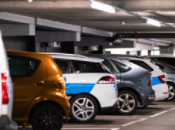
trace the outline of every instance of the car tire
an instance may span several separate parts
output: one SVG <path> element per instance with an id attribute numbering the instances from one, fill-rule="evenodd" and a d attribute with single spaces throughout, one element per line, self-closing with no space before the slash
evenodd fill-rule
<path id="1" fill-rule="evenodd" d="M 171 84 L 168 84 L 168 90 L 169 96 L 166 100 L 168 101 L 172 101 L 175 97 L 175 85 Z"/>
<path id="2" fill-rule="evenodd" d="M 120 106 L 119 113 L 123 115 L 128 115 L 134 113 L 138 107 L 138 99 L 137 97 L 133 92 L 129 91 L 122 91 L 120 92 L 119 93 L 119 104 Z"/>
<path id="3" fill-rule="evenodd" d="M 138 109 L 144 109 L 148 107 L 148 105 L 138 105 Z"/>
<path id="4" fill-rule="evenodd" d="M 96 102 L 91 96 L 82 94 L 80 95 L 79 95 L 70 100 L 71 108 L 70 115 L 71 119 L 72 119 L 76 122 L 83 123 L 90 122 L 94 119 L 97 114 L 98 110 L 98 106 Z"/>
<path id="5" fill-rule="evenodd" d="M 63 123 L 63 115 L 58 107 L 52 106 L 54 105 L 43 105 L 36 109 L 32 115 L 31 119 L 31 123 L 33 128 L 33 130 L 44 130 L 47 126 L 47 130 L 61 130 Z"/>

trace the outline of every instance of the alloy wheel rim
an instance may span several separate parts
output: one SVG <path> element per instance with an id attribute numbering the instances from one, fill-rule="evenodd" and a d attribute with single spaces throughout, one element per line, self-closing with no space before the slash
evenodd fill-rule
<path id="1" fill-rule="evenodd" d="M 74 102 L 72 106 L 72 110 L 73 114 L 77 119 L 81 120 L 85 121 L 83 120 L 87 120 L 89 119 L 93 116 L 95 109 L 94 105 L 92 101 L 86 98 L 80 98 L 78 99 Z"/>
<path id="2" fill-rule="evenodd" d="M 37 114 L 36 119 L 38 127 L 39 128 L 42 130 L 53 130 L 58 129 L 59 124 L 60 126 L 59 117 L 58 115 L 54 110 L 50 109 L 46 109 L 44 110 L 43 110 Z"/>
<path id="3" fill-rule="evenodd" d="M 125 93 L 119 96 L 120 110 L 121 111 L 125 113 L 129 113 L 130 112 L 134 109 L 136 104 L 135 103 L 135 99 L 131 94 Z"/>
<path id="4" fill-rule="evenodd" d="M 170 100 L 174 97 L 175 93 L 174 91 L 174 87 L 170 86 L 168 86 L 168 90 L 169 94 L 168 100 Z"/>

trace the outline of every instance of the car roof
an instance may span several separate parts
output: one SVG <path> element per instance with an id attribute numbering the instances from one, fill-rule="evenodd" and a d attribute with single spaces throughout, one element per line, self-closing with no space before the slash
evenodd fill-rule
<path id="1" fill-rule="evenodd" d="M 15 55 L 15 54 L 19 55 L 20 53 L 21 56 L 25 55 L 26 57 L 26 55 L 30 57 L 31 56 L 35 56 L 44 57 L 48 57 L 46 58 L 52 57 L 50 55 L 46 54 L 33 52 L 21 51 L 7 50 L 7 54 L 10 54 Z"/>
<path id="2" fill-rule="evenodd" d="M 175 58 L 175 56 L 173 55 L 166 54 L 162 54 L 162 55 L 148 56 L 142 56 L 142 58 Z"/>
<path id="3" fill-rule="evenodd" d="M 94 62 L 101 62 L 105 60 L 100 58 L 88 57 L 83 55 L 73 54 L 59 53 L 53 53 L 47 52 L 43 54 L 49 54 L 54 58 L 66 59 L 73 60 L 85 61 Z"/>

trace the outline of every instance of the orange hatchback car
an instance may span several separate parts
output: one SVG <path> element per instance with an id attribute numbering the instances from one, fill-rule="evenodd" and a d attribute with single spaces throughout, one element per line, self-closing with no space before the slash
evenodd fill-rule
<path id="1" fill-rule="evenodd" d="M 12 51 L 7 51 L 11 76 L 13 81 L 14 89 L 14 95 L 13 114 L 13 118 L 19 125 L 23 125 L 25 126 L 31 123 L 34 130 L 57 130 L 61 129 L 63 122 L 63 117 L 65 114 L 67 121 L 69 116 L 70 110 L 70 106 L 69 101 L 66 94 L 64 78 L 60 70 L 50 55 L 37 53 L 28 52 Z"/>

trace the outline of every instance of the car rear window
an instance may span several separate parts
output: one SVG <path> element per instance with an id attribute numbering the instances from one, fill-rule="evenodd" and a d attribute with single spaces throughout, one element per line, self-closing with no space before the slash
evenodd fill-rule
<path id="1" fill-rule="evenodd" d="M 121 63 L 114 60 L 111 60 L 121 73 L 123 72 L 127 72 L 128 71 L 132 69 L 127 65 Z"/>
<path id="2" fill-rule="evenodd" d="M 131 62 L 149 71 L 150 72 L 154 70 L 149 66 L 149 65 L 142 61 L 132 60 L 129 61 Z"/>
<path id="3" fill-rule="evenodd" d="M 33 58 L 20 57 L 8 56 L 10 71 L 10 75 L 13 77 L 24 77 L 33 75 L 34 73 L 37 69 L 41 61 L 40 60 L 32 59 Z"/>
<path id="4" fill-rule="evenodd" d="M 103 73 L 107 72 L 105 69 L 105 67 L 104 69 L 100 63 L 87 62 L 83 61 L 72 61 L 74 67 L 76 72 L 83 73 Z"/>
<path id="5" fill-rule="evenodd" d="M 158 60 L 170 65 L 175 67 L 175 58 L 155 58 L 158 59 Z M 153 58 L 152 58 L 153 60 L 155 59 Z"/>
<path id="6" fill-rule="evenodd" d="M 70 62 L 66 60 L 54 59 L 54 60 L 60 69 L 63 74 L 67 73 L 69 63 Z"/>
<path id="7" fill-rule="evenodd" d="M 104 59 L 104 61 L 102 62 L 111 72 L 115 72 L 115 71 L 112 66 L 108 60 Z"/>

